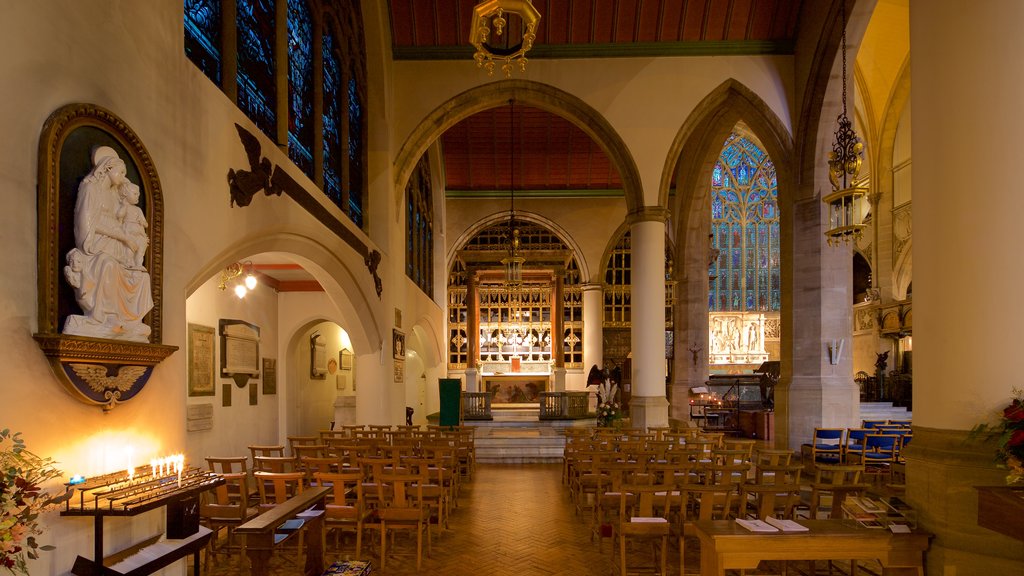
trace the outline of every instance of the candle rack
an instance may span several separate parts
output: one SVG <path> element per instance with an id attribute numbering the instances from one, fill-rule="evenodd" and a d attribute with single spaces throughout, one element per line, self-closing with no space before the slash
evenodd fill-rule
<path id="1" fill-rule="evenodd" d="M 94 530 L 94 552 L 92 560 L 78 556 L 71 573 L 80 576 L 129 574 L 135 576 L 153 573 L 183 557 L 192 553 L 194 574 L 198 574 L 199 552 L 210 540 L 212 533 L 208 528 L 198 526 L 199 494 L 224 483 L 224 478 L 215 473 L 194 468 L 183 467 L 180 473 L 174 472 L 129 476 L 127 471 L 112 473 L 65 486 L 74 493 L 65 503 L 61 516 L 93 516 Z M 103 541 L 103 519 L 107 516 L 133 516 L 167 506 L 167 531 L 165 540 L 155 539 L 151 542 L 105 557 Z"/>
<path id="2" fill-rule="evenodd" d="M 195 468 L 182 469 L 180 477 L 176 472 L 163 475 L 142 474 L 130 479 L 126 471 L 116 472 L 93 478 L 77 484 L 66 484 L 69 490 L 74 490 L 74 495 L 66 502 L 62 515 L 72 516 L 119 515 L 133 515 L 165 505 L 170 502 L 188 497 L 210 489 L 224 482 L 222 476 Z"/>

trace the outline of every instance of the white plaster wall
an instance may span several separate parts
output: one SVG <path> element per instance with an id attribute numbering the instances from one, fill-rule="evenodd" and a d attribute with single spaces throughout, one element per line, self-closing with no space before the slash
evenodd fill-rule
<path id="1" fill-rule="evenodd" d="M 240 300 L 231 290 L 223 291 L 218 289 L 219 275 L 210 279 L 188 298 L 186 309 L 187 322 L 212 327 L 215 331 L 215 361 L 214 396 L 197 396 L 185 398 L 188 405 L 213 404 L 213 429 L 188 432 L 186 438 L 186 456 L 189 462 L 206 467 L 204 458 L 210 456 L 249 456 L 248 444 L 275 444 L 278 440 L 278 395 L 262 395 L 262 376 L 250 379 L 246 387 L 240 389 L 232 379 L 222 377 L 220 373 L 221 344 L 219 334 L 219 321 L 223 319 L 242 320 L 260 328 L 260 358 L 276 358 L 278 335 L 277 292 L 265 286 L 259 286 Z M 170 359 L 184 365 L 187 373 L 188 350 L 183 348 Z M 250 406 L 248 385 L 258 387 L 257 405 Z M 231 407 L 222 406 L 226 383 L 231 396 Z M 283 383 L 278 371 L 278 390 Z"/>

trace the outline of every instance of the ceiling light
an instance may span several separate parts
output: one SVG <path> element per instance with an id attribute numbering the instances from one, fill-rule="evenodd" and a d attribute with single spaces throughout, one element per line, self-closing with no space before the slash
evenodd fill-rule
<path id="1" fill-rule="evenodd" d="M 536 35 L 537 25 L 541 16 L 530 0 L 483 0 L 474 9 L 471 25 L 470 42 L 476 49 L 474 56 L 478 66 L 486 69 L 489 75 L 493 75 L 496 60 L 502 62 L 501 68 L 507 78 L 511 77 L 513 63 L 517 64 L 524 73 L 527 61 L 525 54 L 532 48 Z M 514 32 L 508 18 L 513 15 L 521 20 L 522 37 L 514 39 L 509 36 Z"/>

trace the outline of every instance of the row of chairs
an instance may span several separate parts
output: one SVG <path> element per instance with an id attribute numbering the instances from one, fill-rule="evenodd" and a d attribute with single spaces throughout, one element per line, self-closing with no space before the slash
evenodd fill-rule
<path id="1" fill-rule="evenodd" d="M 224 528 L 226 532 L 225 544 L 217 548 L 217 538 L 212 539 L 209 558 L 219 553 L 240 550 L 233 542 L 233 529 L 261 513 L 312 486 L 329 486 L 332 490 L 324 515 L 328 531 L 334 530 L 336 548 L 341 532 L 355 533 L 355 556 L 362 557 L 363 529 L 369 527 L 380 531 L 381 566 L 387 559 L 387 534 L 396 530 L 415 532 L 417 567 L 422 563 L 422 540 L 427 539 L 428 555 L 432 543 L 431 526 L 444 527 L 455 503 L 460 479 L 470 473 L 475 457 L 460 458 L 460 449 L 464 444 L 465 430 L 433 430 L 411 443 L 394 442 L 391 437 L 386 444 L 367 437 L 331 437 L 328 444 L 291 443 L 292 456 L 284 456 L 284 446 L 253 446 L 253 469 L 249 470 L 247 457 L 207 458 L 209 468 L 225 477 L 225 484 L 206 495 L 200 513 L 202 521 L 217 533 Z M 302 530 L 300 521 L 277 529 L 282 540 L 297 533 L 301 550 Z M 300 446 L 322 447 L 306 455 Z"/>
<path id="2" fill-rule="evenodd" d="M 816 428 L 811 442 L 802 446 L 802 455 L 807 463 L 844 464 L 863 464 L 867 466 L 867 473 L 875 475 L 876 479 L 891 475 L 895 465 L 904 463 L 903 450 L 913 439 L 912 429 L 903 425 L 888 424 L 869 428 Z"/>

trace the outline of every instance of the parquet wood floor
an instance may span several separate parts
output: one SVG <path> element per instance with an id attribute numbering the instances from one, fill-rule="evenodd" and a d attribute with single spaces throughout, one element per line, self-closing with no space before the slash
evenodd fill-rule
<path id="1" fill-rule="evenodd" d="M 610 540 L 606 540 L 600 553 L 596 541 L 591 542 L 588 520 L 576 516 L 566 488 L 561 484 L 561 464 L 478 464 L 472 481 L 464 483 L 457 508 L 451 513 L 449 530 L 436 532 L 430 557 L 424 557 L 422 571 L 417 571 L 415 565 L 415 540 L 400 535 L 393 550 L 390 544 L 386 569 L 379 568 L 378 534 L 373 529 L 364 533 L 363 559 L 373 562 L 373 576 L 406 576 L 416 574 L 452 576 L 581 576 L 618 574 L 617 567 L 613 563 Z M 230 562 L 221 557 L 207 574 L 211 576 L 243 576 L 247 574 L 235 556 Z M 696 540 L 687 539 L 687 574 L 699 573 L 699 550 Z M 276 554 L 271 571 L 276 575 L 289 576 L 302 574 L 298 567 L 278 561 Z M 669 575 L 678 575 L 678 551 L 673 545 L 669 552 Z M 350 558 L 331 549 L 333 537 L 328 539 L 327 562 Z M 343 542 L 343 549 L 350 554 L 353 547 L 350 539 Z M 638 558 L 642 564 L 653 559 Z M 647 550 L 638 548 L 637 553 L 644 554 Z"/>

